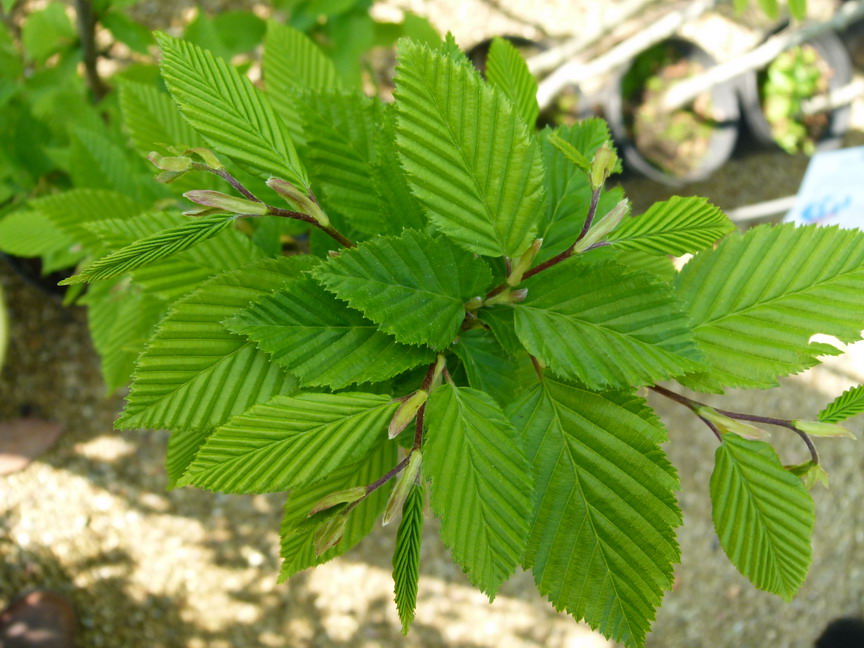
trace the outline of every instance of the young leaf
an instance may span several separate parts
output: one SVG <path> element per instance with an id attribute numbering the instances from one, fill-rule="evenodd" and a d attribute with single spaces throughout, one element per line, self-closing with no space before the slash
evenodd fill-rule
<path id="1" fill-rule="evenodd" d="M 774 449 L 766 442 L 747 440 L 735 434 L 725 433 L 715 456 L 715 466 L 710 483 L 714 524 L 722 547 L 733 564 L 757 587 L 791 600 L 805 580 L 811 559 L 810 539 L 815 522 L 813 501 L 800 480 L 782 466 Z"/>
<path id="2" fill-rule="evenodd" d="M 384 431 L 398 404 L 385 395 L 343 392 L 338 394 L 316 393 L 299 393 L 291 397 L 278 395 L 264 403 L 259 403 L 220 426 L 208 437 L 184 475 L 178 482 L 178 486 L 193 485 L 211 490 L 230 493 L 259 493 L 283 491 L 322 479 L 339 468 L 357 461 L 367 454 L 384 437 Z"/>
<path id="3" fill-rule="evenodd" d="M 483 295 L 492 281 L 491 271 L 483 260 L 476 258 L 443 238 L 435 239 L 419 232 L 408 230 L 399 237 L 381 237 L 349 250 L 319 266 L 313 274 L 327 289 L 380 325 L 381 330 L 391 334 L 401 343 L 427 345 L 439 350 L 447 347 L 457 334 L 465 315 L 464 303 L 474 296 Z"/>
<path id="4" fill-rule="evenodd" d="M 202 284 L 200 288 L 174 305 L 139 359 L 125 410 L 116 422 L 118 428 L 165 428 L 175 430 L 193 430 L 205 434 L 258 402 L 265 402 L 277 394 L 287 394 L 296 389 L 296 381 L 270 362 L 265 353 L 256 350 L 254 344 L 226 330 L 220 322 L 245 308 L 252 302 L 278 289 L 286 282 L 311 266 L 313 260 L 295 256 L 257 262 L 244 268 L 222 274 Z"/>
<path id="5" fill-rule="evenodd" d="M 164 315 L 167 308 L 165 302 L 143 293 L 137 286 L 116 282 L 100 282 L 91 288 L 81 303 L 88 305 L 88 324 L 93 343 L 100 356 L 102 377 L 109 393 L 127 384 L 133 371 L 137 357 L 144 348 L 155 327 Z"/>
<path id="6" fill-rule="evenodd" d="M 472 583 L 492 598 L 500 586 L 519 564 L 522 558 L 528 533 L 533 488 L 529 464 L 519 435 L 495 401 L 486 393 L 470 388 L 460 388 L 449 384 L 432 391 L 427 408 L 428 431 L 424 447 L 424 477 L 431 480 L 431 505 L 436 514 L 441 517 L 441 537 Z"/>
<path id="7" fill-rule="evenodd" d="M 182 148 L 204 146 L 204 140 L 183 118 L 169 95 L 153 86 L 131 81 L 123 81 L 120 85 L 120 102 L 124 124 L 140 154 L 144 155 L 168 145 L 173 145 Z"/>
<path id="8" fill-rule="evenodd" d="M 367 456 L 355 463 L 341 468 L 330 474 L 327 478 L 291 491 L 285 505 L 281 530 L 280 555 L 284 558 L 278 582 L 283 582 L 299 571 L 325 562 L 348 551 L 369 533 L 385 505 L 393 482 L 386 484 L 372 493 L 350 512 L 341 542 L 320 556 L 316 554 L 314 547 L 314 530 L 306 529 L 302 526 L 315 502 L 335 490 L 367 485 L 385 473 L 398 461 L 396 444 L 383 441 Z"/>
<path id="9" fill-rule="evenodd" d="M 716 207 L 702 197 L 685 197 L 673 196 L 670 200 L 655 203 L 642 215 L 627 219 L 606 238 L 614 247 L 630 250 L 639 250 L 650 254 L 679 256 L 687 253 L 694 253 L 712 246 L 714 242 L 735 229 L 734 224 Z"/>
<path id="10" fill-rule="evenodd" d="M 849 388 L 823 409 L 818 416 L 819 420 L 826 423 L 837 423 L 862 413 L 864 413 L 864 385 L 857 385 Z"/>
<path id="11" fill-rule="evenodd" d="M 580 381 L 590 388 L 621 387 L 649 384 L 699 368 L 699 353 L 693 342 L 686 316 L 680 311 L 672 293 L 666 286 L 612 263 L 591 263 L 575 257 L 532 278 L 523 284 L 528 288 L 528 299 L 515 307 L 516 332 L 528 351 L 540 359 L 558 375 Z"/>
<path id="12" fill-rule="evenodd" d="M 423 485 L 418 484 L 413 486 L 403 507 L 403 516 L 397 532 L 393 560 L 394 597 L 402 627 L 402 634 L 406 636 L 415 616 L 419 575 L 420 551 L 422 539 L 424 496 Z"/>
<path id="13" fill-rule="evenodd" d="M 133 271 L 133 281 L 145 292 L 167 302 L 172 302 L 189 292 L 214 275 L 249 264 L 264 257 L 263 251 L 233 227 L 222 231 L 214 237 L 171 257 Z M 187 221 L 184 217 L 175 213 L 148 213 L 131 218 L 99 221 L 86 225 L 89 230 L 99 236 L 105 246 L 111 250 L 123 247 L 159 231 Z"/>
<path id="14" fill-rule="evenodd" d="M 524 389 L 526 385 L 536 381 L 536 375 L 528 354 L 523 350 L 515 355 L 508 355 L 490 332 L 474 329 L 460 333 L 458 342 L 451 347 L 456 356 L 462 361 L 471 387 L 488 393 L 502 406 L 512 402 Z"/>
<path id="15" fill-rule="evenodd" d="M 298 94 L 297 105 L 301 114 L 308 143 L 310 166 L 318 197 L 327 210 L 342 215 L 350 227 L 371 235 L 400 232 L 401 226 L 399 214 L 388 213 L 378 192 L 370 184 L 377 155 L 375 140 L 380 134 L 383 108 L 381 103 L 358 92 L 328 91 Z"/>
<path id="16" fill-rule="evenodd" d="M 379 382 L 433 359 L 431 351 L 403 345 L 379 330 L 375 324 L 331 295 L 310 278 L 304 277 L 287 285 L 284 289 L 259 301 L 227 322 L 228 329 L 257 343 L 260 349 L 272 355 L 273 362 L 286 368 L 305 385 L 326 386 L 336 389 L 363 382 Z"/>
<path id="17" fill-rule="evenodd" d="M 535 238 L 545 203 L 542 184 L 543 170 L 539 149 L 530 136 L 519 115 L 500 92 L 485 85 L 474 70 L 424 46 L 403 41 L 399 48 L 399 64 L 396 77 L 396 104 L 398 113 L 397 144 L 412 190 L 424 206 L 436 227 L 468 250 L 483 255 L 516 257 L 526 250 Z"/>
<path id="18" fill-rule="evenodd" d="M 112 219 L 128 219 L 142 212 L 140 203 L 125 195 L 114 191 L 85 189 L 73 189 L 68 191 L 54 194 L 29 201 L 30 206 L 46 216 L 51 222 L 72 240 L 80 243 L 88 254 L 94 255 L 104 251 L 104 246 L 100 238 L 89 230 L 87 225 L 94 222 Z"/>
<path id="19" fill-rule="evenodd" d="M 166 258 L 194 246 L 215 236 L 234 224 L 235 218 L 229 215 L 218 214 L 194 219 L 172 228 L 154 234 L 131 244 L 95 261 L 78 274 L 63 280 L 60 285 L 83 283 L 114 277 Z"/>
<path id="20" fill-rule="evenodd" d="M 294 138 L 303 137 L 302 121 L 298 113 L 296 98 L 299 91 L 338 89 L 340 85 L 333 63 L 308 36 L 290 26 L 269 19 L 264 45 L 263 68 L 267 94 L 274 108 L 280 113 Z"/>
<path id="21" fill-rule="evenodd" d="M 597 393 L 546 377 L 507 410 L 525 440 L 535 479 L 534 512 L 524 565 L 532 570 L 539 590 L 559 609 L 563 609 L 613 639 L 631 646 L 641 646 L 665 591 L 672 586 L 673 564 L 680 559 L 674 529 L 682 522 L 674 493 L 678 486 L 677 476 L 659 446 L 666 434 L 642 399 L 620 392 Z"/>
<path id="22" fill-rule="evenodd" d="M 277 176 L 285 179 L 308 192 L 309 181 L 283 121 L 274 111 L 267 98 L 236 70 L 209 52 L 187 42 L 175 39 L 158 32 L 155 37 L 162 50 L 162 73 L 166 83 L 185 118 L 214 148 L 262 177 Z"/>
<path id="23" fill-rule="evenodd" d="M 810 344 L 810 337 L 817 333 L 833 335 L 848 343 L 859 339 L 864 317 L 864 234 L 855 230 L 813 226 L 796 227 L 790 224 L 778 226 L 759 226 L 742 235 L 730 235 L 716 249 L 702 251 L 683 268 L 675 285 L 680 299 L 686 306 L 695 336 L 710 369 L 679 381 L 702 391 L 722 391 L 722 387 L 769 388 L 777 385 L 776 377 L 798 372 L 818 363 L 818 356 L 826 352 L 825 345 Z"/>
<path id="24" fill-rule="evenodd" d="M 527 127 L 532 130 L 535 126 L 539 112 L 539 108 L 536 96 L 537 92 L 537 82 L 529 70 L 519 51 L 507 40 L 496 37 L 492 42 L 486 62 L 486 76 L 490 84 L 502 91 L 511 101 L 517 111 L 522 117 Z"/>

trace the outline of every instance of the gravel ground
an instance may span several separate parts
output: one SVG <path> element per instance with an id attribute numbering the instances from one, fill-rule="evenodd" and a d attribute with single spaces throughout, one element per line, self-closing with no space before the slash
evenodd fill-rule
<path id="1" fill-rule="evenodd" d="M 81 618 L 81 647 L 345 647 L 408 646 L 589 648 L 612 645 L 567 617 L 556 613 L 534 591 L 529 575 L 520 573 L 508 583 L 491 606 L 466 581 L 436 537 L 435 522 L 426 523 L 417 620 L 408 638 L 402 638 L 391 600 L 390 563 L 394 530 L 376 530 L 359 548 L 342 558 L 277 586 L 280 497 L 223 496 L 187 489 L 166 492 L 163 462 L 167 435 L 159 432 L 115 432 L 110 424 L 122 401 L 118 395 L 105 396 L 81 309 L 67 308 L 27 285 L 0 263 L 0 280 L 9 304 L 12 336 L 7 362 L 0 375 L 0 421 L 29 413 L 65 423 L 66 431 L 56 446 L 26 469 L 0 480 L 0 606 L 23 589 L 48 586 L 70 595 Z M 864 615 L 864 445 L 848 441 L 826 441 L 819 445 L 834 488 L 814 490 L 818 517 L 812 572 L 800 594 L 791 604 L 755 590 L 728 563 L 713 534 L 707 490 L 716 440 L 681 407 L 665 401 L 653 403 L 669 425 L 672 441 L 666 450 L 681 473 L 685 524 L 679 535 L 684 557 L 648 642 L 656 647 L 810 646 L 828 621 L 842 615 Z M 780 389 L 752 393 L 732 392 L 721 399 L 727 409 L 772 415 L 812 417 L 824 403 L 850 385 L 864 380 L 864 350 L 858 345 L 849 356 L 784 381 Z M 581 20 L 595 18 L 604 3 L 583 3 L 549 2 L 538 10 L 516 1 L 502 12 L 491 0 L 415 2 L 417 10 L 460 30 L 456 34 L 466 45 L 492 33 L 537 32 L 537 27 L 521 27 L 515 17 L 567 29 L 573 6 L 582 7 Z M 709 181 L 676 193 L 702 193 L 727 208 L 794 193 L 806 168 L 806 158 L 763 152 L 735 160 Z M 638 208 L 669 194 L 667 189 L 634 179 L 625 185 Z M 774 437 L 787 462 L 803 460 L 801 444 L 779 433 Z M 864 143 L 862 132 L 851 133 L 849 144 Z M 864 434 L 860 418 L 849 427 Z"/>

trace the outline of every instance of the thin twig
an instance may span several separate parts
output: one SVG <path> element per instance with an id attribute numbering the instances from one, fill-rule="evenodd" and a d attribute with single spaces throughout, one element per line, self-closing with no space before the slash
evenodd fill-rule
<path id="1" fill-rule="evenodd" d="M 79 36 L 82 48 L 82 56 L 86 79 L 96 102 L 102 99 L 109 90 L 99 75 L 97 68 L 97 54 L 95 44 L 95 27 L 96 23 L 91 0 L 75 0 L 75 5 Z"/>

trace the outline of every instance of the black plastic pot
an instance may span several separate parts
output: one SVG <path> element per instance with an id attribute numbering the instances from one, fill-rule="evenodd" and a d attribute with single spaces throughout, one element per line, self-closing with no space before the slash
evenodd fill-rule
<path id="1" fill-rule="evenodd" d="M 766 120 L 762 107 L 761 93 L 758 84 L 759 72 L 754 71 L 739 77 L 737 83 L 744 120 L 753 140 L 762 145 L 780 149 L 772 136 L 770 123 Z M 852 66 L 849 55 L 842 42 L 836 34 L 830 32 L 818 38 L 808 42 L 832 70 L 832 75 L 829 81 L 829 90 L 833 91 L 850 83 L 852 79 Z M 816 150 L 830 150 L 840 148 L 850 123 L 851 107 L 846 105 L 828 113 L 828 123 L 819 140 L 814 143 Z"/>
<path id="2" fill-rule="evenodd" d="M 734 150 L 739 128 L 740 114 L 735 84 L 729 82 L 714 86 L 710 92 L 712 113 L 716 119 L 705 155 L 694 169 L 682 175 L 676 175 L 656 165 L 639 151 L 632 137 L 625 108 L 623 81 L 636 61 L 623 67 L 613 79 L 604 104 L 604 113 L 624 164 L 625 171 L 632 170 L 658 182 L 671 186 L 680 186 L 705 179 L 726 163 Z M 679 38 L 673 38 L 659 44 L 664 47 L 671 47 L 683 59 L 689 60 L 707 69 L 717 64 L 715 59 L 695 43 Z"/>

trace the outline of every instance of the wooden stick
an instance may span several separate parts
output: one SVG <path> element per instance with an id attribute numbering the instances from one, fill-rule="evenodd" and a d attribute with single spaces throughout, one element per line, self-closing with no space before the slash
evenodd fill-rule
<path id="1" fill-rule="evenodd" d="M 802 28 L 785 31 L 771 38 L 761 45 L 746 53 L 715 66 L 698 76 L 676 84 L 667 91 L 659 104 L 662 111 L 671 112 L 689 104 L 700 94 L 716 85 L 730 80 L 747 72 L 765 67 L 783 51 L 802 44 L 832 30 L 841 30 L 854 20 L 864 16 L 864 0 L 844 3 L 830 20 L 809 24 Z"/>

